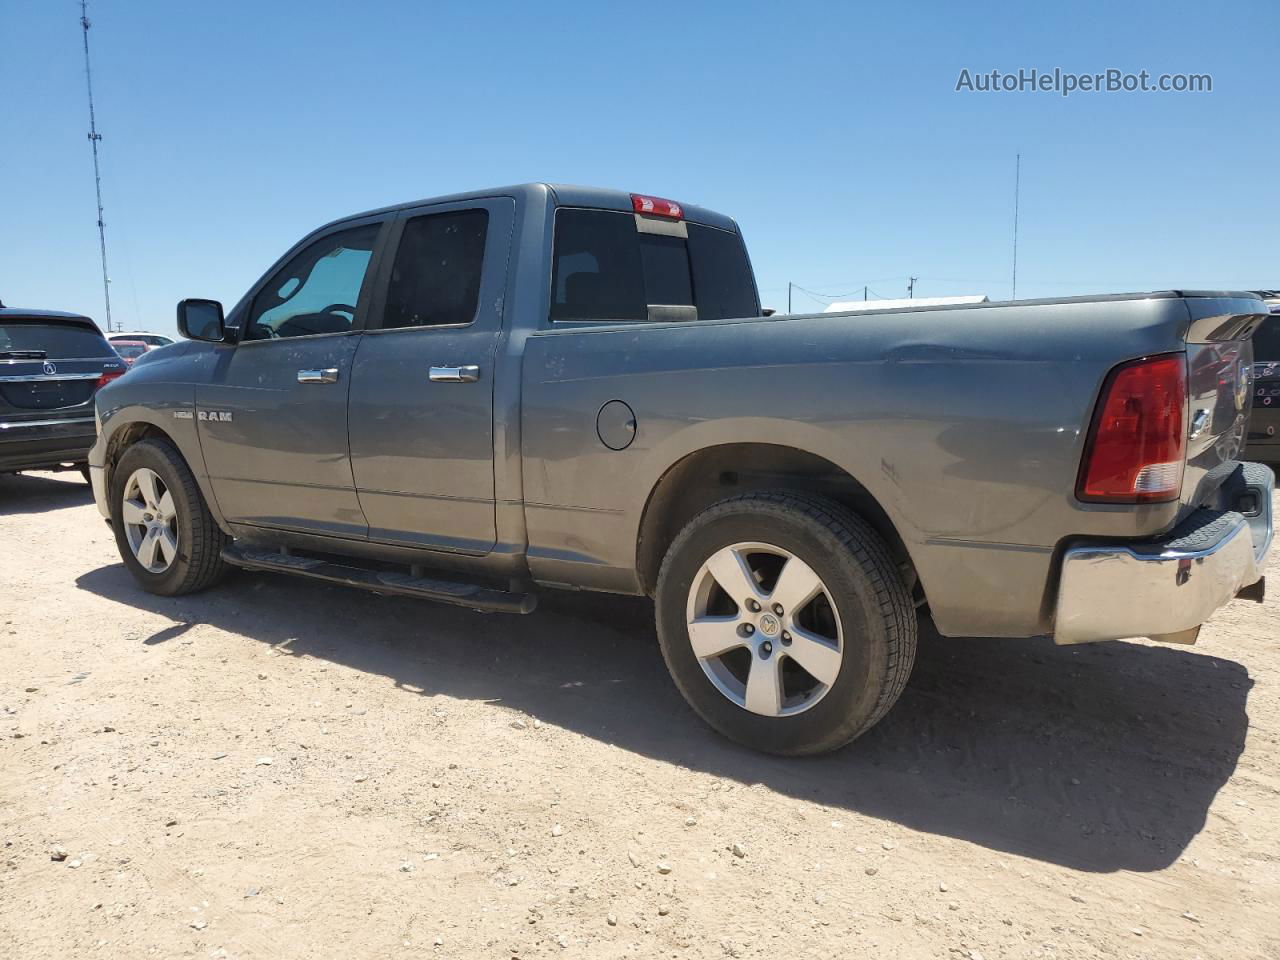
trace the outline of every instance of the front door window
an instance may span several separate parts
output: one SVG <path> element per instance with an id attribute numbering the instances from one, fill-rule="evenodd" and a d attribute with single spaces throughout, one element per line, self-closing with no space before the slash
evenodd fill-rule
<path id="1" fill-rule="evenodd" d="M 346 332 L 353 328 L 361 289 L 381 224 L 368 224 L 327 236 L 306 247 L 270 279 L 254 299 L 244 339 L 257 340 Z"/>

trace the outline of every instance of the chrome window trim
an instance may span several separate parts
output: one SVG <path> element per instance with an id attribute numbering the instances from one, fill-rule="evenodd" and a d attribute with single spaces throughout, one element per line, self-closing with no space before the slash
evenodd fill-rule
<path id="1" fill-rule="evenodd" d="M 263 339 L 238 339 L 234 345 L 237 349 L 242 348 L 250 348 L 267 344 L 278 344 L 302 340 L 310 340 L 324 338 L 348 337 L 361 335 L 366 331 L 362 328 L 354 328 L 349 330 L 324 333 L 306 334 L 288 337 L 279 337 Z"/>
<path id="2" fill-rule="evenodd" d="M 419 331 L 461 329 L 474 326 L 475 320 L 462 323 L 444 324 L 431 324 L 367 329 L 364 331 L 365 335 L 374 335 L 413 331 Z"/>

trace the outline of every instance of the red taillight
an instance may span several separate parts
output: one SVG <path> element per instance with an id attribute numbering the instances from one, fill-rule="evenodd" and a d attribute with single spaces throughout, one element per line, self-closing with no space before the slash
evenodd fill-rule
<path id="1" fill-rule="evenodd" d="M 1145 503 L 1175 499 L 1181 490 L 1186 450 L 1184 415 L 1187 394 L 1185 354 L 1172 354 L 1148 358 L 1119 366 L 1107 378 L 1087 442 L 1076 495 L 1080 500 L 1122 503 Z"/>
<path id="2" fill-rule="evenodd" d="M 100 389 L 108 383 L 124 374 L 127 370 L 105 370 L 98 379 L 95 385 L 95 390 Z"/>
<path id="3" fill-rule="evenodd" d="M 678 219 L 683 219 L 683 211 L 680 204 L 670 200 L 643 195 L 631 194 L 633 209 L 636 213 Z"/>

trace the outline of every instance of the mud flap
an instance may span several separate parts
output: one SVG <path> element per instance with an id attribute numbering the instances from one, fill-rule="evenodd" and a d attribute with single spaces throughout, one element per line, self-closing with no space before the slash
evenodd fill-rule
<path id="1" fill-rule="evenodd" d="M 1159 642 L 1189 645 L 1194 644 L 1197 640 L 1201 629 L 1201 625 L 1184 630 L 1171 633 L 1150 636 L 1149 639 Z"/>
<path id="2" fill-rule="evenodd" d="M 1265 599 L 1266 585 L 1265 576 L 1252 584 L 1244 587 L 1236 594 L 1235 599 L 1263 603 Z"/>

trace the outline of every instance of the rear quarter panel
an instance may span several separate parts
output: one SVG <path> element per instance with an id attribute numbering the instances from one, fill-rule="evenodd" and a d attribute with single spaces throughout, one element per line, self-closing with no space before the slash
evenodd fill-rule
<path id="1" fill-rule="evenodd" d="M 869 314 L 555 330 L 531 336 L 525 346 L 522 447 L 530 566 L 537 578 L 612 590 L 636 590 L 636 543 L 645 504 L 658 479 L 683 457 L 711 445 L 744 442 L 780 444 L 821 456 L 848 472 L 877 499 L 901 534 L 920 575 L 940 631 L 956 634 L 1029 635 L 1048 630 L 1046 590 L 1056 549 L 1070 535 L 1147 536 L 1173 526 L 1180 507 L 1175 503 L 1139 507 L 1081 504 L 1073 496 L 1082 443 L 1099 385 L 1115 363 L 1153 353 L 1182 350 L 1187 310 L 1179 299 L 1154 299 L 1002 304 Z M 626 401 L 637 414 L 637 438 L 623 452 L 606 448 L 596 433 L 596 412 L 612 398 Z"/>

